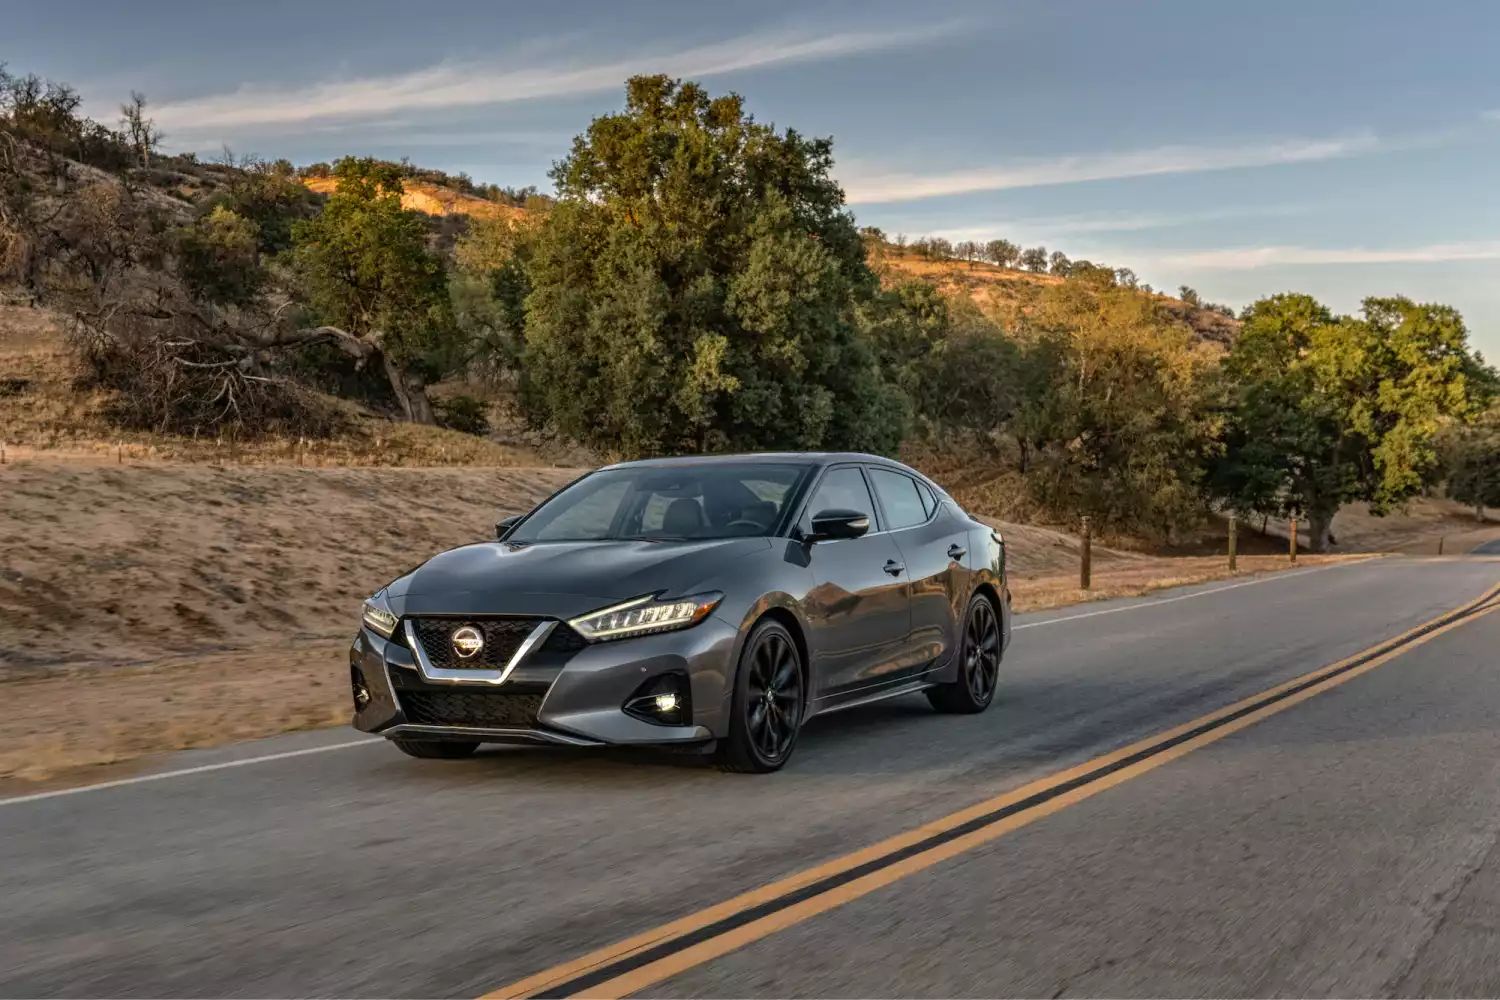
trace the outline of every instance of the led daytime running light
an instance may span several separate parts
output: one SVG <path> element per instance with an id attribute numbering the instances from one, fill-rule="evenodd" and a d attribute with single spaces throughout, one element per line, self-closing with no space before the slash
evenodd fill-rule
<path id="1" fill-rule="evenodd" d="M 645 597 L 591 613 L 568 622 L 571 626 L 588 640 L 593 641 L 686 628 L 702 620 L 722 600 L 722 595 L 716 593 L 673 601 L 656 601 L 649 597 Z"/>
<path id="2" fill-rule="evenodd" d="M 395 631 L 399 620 L 393 613 L 372 601 L 366 601 L 363 606 L 362 619 L 365 625 L 385 638 L 390 639 Z"/>

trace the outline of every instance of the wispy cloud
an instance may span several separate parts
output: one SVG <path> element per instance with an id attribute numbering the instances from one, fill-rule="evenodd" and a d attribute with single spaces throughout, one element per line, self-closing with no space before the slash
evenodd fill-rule
<path id="1" fill-rule="evenodd" d="M 1366 134 L 1318 139 L 1289 139 L 1261 144 L 1223 147 L 1169 146 L 1143 150 L 1017 162 L 991 167 L 939 173 L 864 173 L 858 165 L 840 174 L 850 204 L 888 203 L 981 192 L 1149 176 L 1166 175 L 1321 161 L 1363 155 L 1388 145 L 1373 134 Z"/>
<path id="2" fill-rule="evenodd" d="M 544 63 L 537 52 L 520 56 L 534 65 L 498 67 L 490 63 L 448 62 L 409 72 L 326 81 L 293 90 L 246 85 L 234 91 L 160 105 L 154 110 L 157 121 L 177 134 L 273 125 L 286 129 L 320 121 L 390 115 L 395 112 L 466 108 L 604 92 L 616 89 L 631 75 L 661 72 L 680 77 L 702 78 L 732 72 L 835 59 L 920 45 L 953 34 L 961 25 L 954 22 L 919 27 L 819 33 L 807 30 L 752 34 L 716 43 L 605 60 L 576 53 L 570 60 L 553 51 Z"/>
<path id="3" fill-rule="evenodd" d="M 1295 246 L 1271 246 L 1185 252 L 1156 256 L 1152 262 L 1161 266 L 1211 270 L 1249 270 L 1278 266 L 1386 264 L 1500 260 L 1500 240 L 1460 242 L 1391 249 L 1343 248 L 1314 248 Z"/>

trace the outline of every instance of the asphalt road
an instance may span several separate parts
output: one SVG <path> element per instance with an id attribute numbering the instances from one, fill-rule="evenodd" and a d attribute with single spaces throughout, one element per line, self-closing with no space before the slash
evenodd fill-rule
<path id="1" fill-rule="evenodd" d="M 919 696 L 813 721 L 790 768 L 774 777 L 726 776 L 686 760 L 628 754 L 498 750 L 465 762 L 415 761 L 348 731 L 311 733 L 176 756 L 160 763 L 160 779 L 0 804 L 0 996 L 475 996 L 1186 722 L 1368 648 L 1477 597 L 1500 579 L 1500 560 L 1450 558 L 1383 560 L 1022 617 L 1004 668 L 1001 701 L 980 717 L 937 717 Z M 660 981 L 648 996 L 1500 995 L 1500 612 L 1461 624 L 1331 689 L 988 842 Z"/>

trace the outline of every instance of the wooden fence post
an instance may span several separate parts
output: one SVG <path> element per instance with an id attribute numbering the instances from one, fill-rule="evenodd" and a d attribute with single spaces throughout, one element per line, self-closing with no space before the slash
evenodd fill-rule
<path id="1" fill-rule="evenodd" d="M 1229 572 L 1233 573 L 1237 571 L 1237 515 L 1232 511 L 1228 518 L 1228 566 Z"/>
<path id="2" fill-rule="evenodd" d="M 1080 585 L 1081 589 L 1086 591 L 1091 589 L 1091 533 L 1090 520 L 1089 516 L 1083 516 L 1081 520 L 1082 527 L 1081 544 Z"/>
<path id="3" fill-rule="evenodd" d="M 1295 564 L 1297 561 L 1298 547 L 1298 518 L 1292 517 L 1289 522 L 1290 527 L 1289 536 L 1289 557 L 1290 563 Z"/>

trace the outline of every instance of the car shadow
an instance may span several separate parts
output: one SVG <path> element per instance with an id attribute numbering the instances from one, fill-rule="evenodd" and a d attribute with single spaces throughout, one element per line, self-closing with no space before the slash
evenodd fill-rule
<path id="1" fill-rule="evenodd" d="M 696 749 L 671 750 L 655 747 L 549 747 L 484 745 L 470 759 L 430 766 L 436 762 L 395 760 L 392 765 L 402 767 L 403 778 L 433 776 L 442 781 L 456 774 L 502 776 L 512 780 L 544 782 L 554 786 L 560 781 L 584 784 L 606 777 L 613 781 L 629 781 L 636 776 L 652 775 L 653 782 L 663 771 L 683 774 L 721 775 L 711 755 Z M 796 754 L 784 773 L 824 774 L 868 769 L 859 765 L 899 763 L 904 756 L 899 752 L 900 742 L 915 735 L 927 742 L 943 739 L 953 723 L 970 729 L 986 716 L 997 714 L 1003 708 L 998 702 L 985 716 L 945 717 L 934 712 L 921 694 L 843 710 L 809 720 L 799 737 Z M 739 780 L 739 776 L 724 775 L 726 780 Z M 915 760 L 909 770 L 919 769 Z"/>

